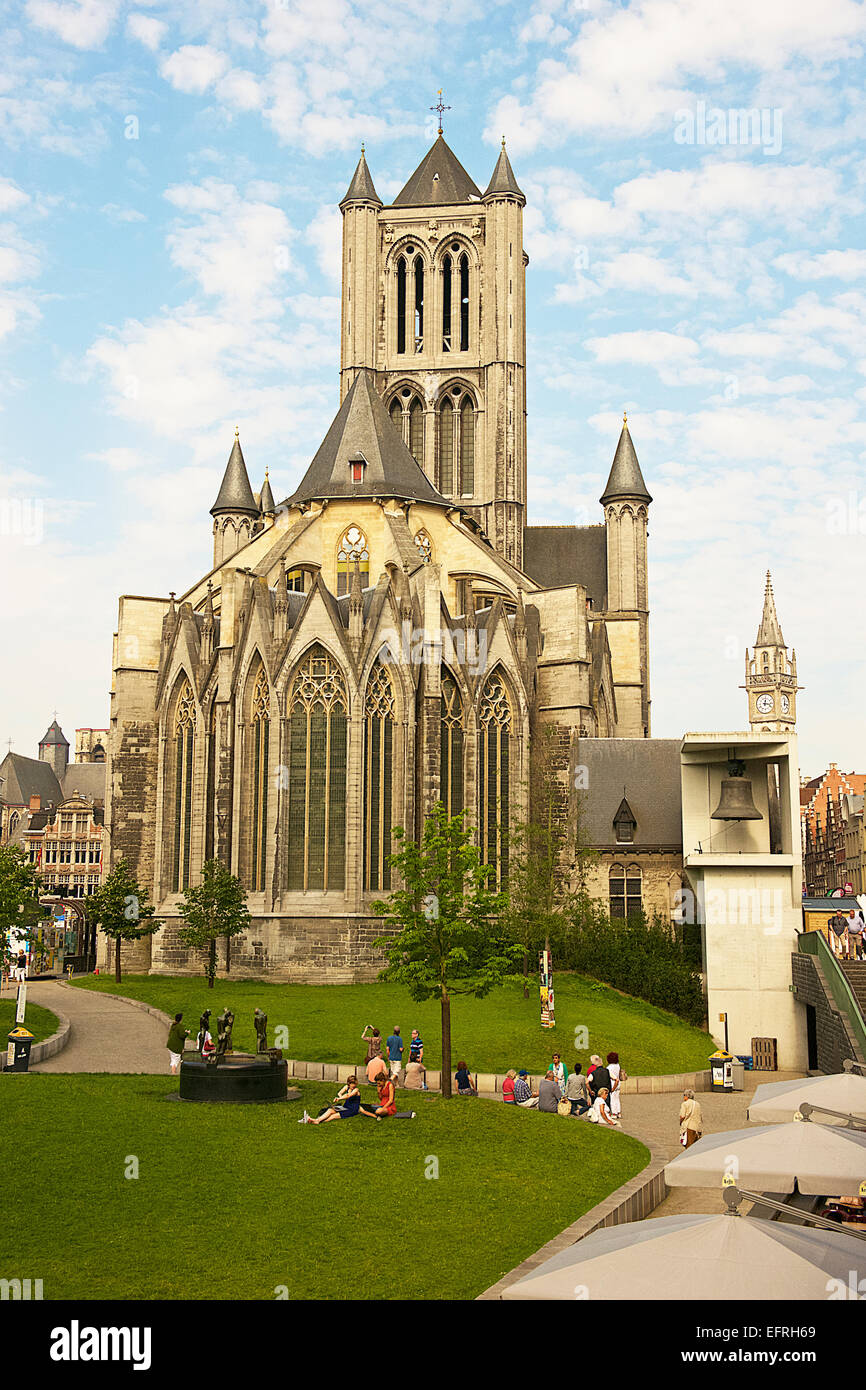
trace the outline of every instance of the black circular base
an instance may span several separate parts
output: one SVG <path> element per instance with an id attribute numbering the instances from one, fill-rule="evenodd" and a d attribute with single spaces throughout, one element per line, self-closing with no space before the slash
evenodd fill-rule
<path id="1" fill-rule="evenodd" d="M 273 1062 L 269 1059 L 248 1054 L 230 1054 L 218 1064 L 206 1063 L 197 1057 L 181 1061 L 179 1095 L 181 1100 L 246 1104 L 282 1101 L 287 1100 L 288 1068 L 286 1060 Z"/>

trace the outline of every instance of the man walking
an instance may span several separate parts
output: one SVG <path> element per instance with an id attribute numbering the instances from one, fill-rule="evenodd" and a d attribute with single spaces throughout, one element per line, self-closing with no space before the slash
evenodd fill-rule
<path id="1" fill-rule="evenodd" d="M 170 1071 L 173 1075 L 178 1074 L 185 1045 L 186 1038 L 190 1036 L 189 1031 L 182 1027 L 182 1013 L 177 1013 L 170 1028 L 166 1044 L 170 1054 Z"/>
<path id="2" fill-rule="evenodd" d="M 386 1042 L 391 1078 L 397 1083 L 402 1067 L 402 1058 L 404 1047 L 403 1039 L 400 1035 L 400 1026 L 395 1024 L 392 1034 L 388 1037 Z"/>

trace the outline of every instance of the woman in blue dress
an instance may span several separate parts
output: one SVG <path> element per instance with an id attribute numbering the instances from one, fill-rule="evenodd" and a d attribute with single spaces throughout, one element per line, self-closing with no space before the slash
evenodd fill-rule
<path id="1" fill-rule="evenodd" d="M 352 1075 L 334 1099 L 333 1105 L 324 1109 L 316 1118 L 310 1117 L 305 1110 L 301 1123 L 307 1123 L 316 1125 L 329 1121 L 355 1117 L 359 1114 L 360 1104 L 360 1093 L 358 1088 L 356 1076 Z"/>

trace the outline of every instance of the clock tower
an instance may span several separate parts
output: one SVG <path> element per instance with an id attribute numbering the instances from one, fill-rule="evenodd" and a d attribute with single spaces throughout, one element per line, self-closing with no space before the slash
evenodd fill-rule
<path id="1" fill-rule="evenodd" d="M 799 688 L 797 681 L 796 652 L 792 649 L 790 657 L 782 634 L 776 611 L 771 578 L 769 570 L 766 577 L 763 612 L 753 651 L 746 649 L 745 668 L 745 687 L 749 702 L 749 722 L 753 730 L 762 732 L 781 731 L 793 731 L 796 723 L 796 695 Z"/>

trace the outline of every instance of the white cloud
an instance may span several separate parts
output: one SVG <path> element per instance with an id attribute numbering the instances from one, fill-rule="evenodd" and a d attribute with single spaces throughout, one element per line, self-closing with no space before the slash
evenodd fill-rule
<path id="1" fill-rule="evenodd" d="M 28 20 L 36 27 L 50 31 L 67 43 L 79 49 L 91 49 L 101 47 L 113 26 L 119 6 L 119 0 L 68 0 L 67 4 L 58 0 L 27 0 L 25 10 Z"/>
<path id="2" fill-rule="evenodd" d="M 144 45 L 148 49 L 153 52 L 158 50 L 168 29 L 168 25 L 152 16 L 134 12 L 128 16 L 126 29 L 130 37 Z"/>
<path id="3" fill-rule="evenodd" d="M 866 250 L 854 249 L 835 250 L 813 255 L 803 251 L 786 253 L 777 257 L 773 264 L 793 278 L 800 280 L 816 280 L 828 278 L 851 280 L 863 278 L 866 274 Z"/>
<path id="4" fill-rule="evenodd" d="M 222 76 L 228 66 L 228 61 L 225 55 L 208 45 L 184 45 L 169 56 L 160 64 L 160 74 L 180 92 L 201 95 Z"/>
<path id="5" fill-rule="evenodd" d="M 690 337 L 666 332 L 650 330 L 612 334 L 606 337 L 589 339 L 586 345 L 598 362 L 606 363 L 630 363 L 652 365 L 662 362 L 675 364 L 691 361 L 699 352 L 698 343 Z"/>

